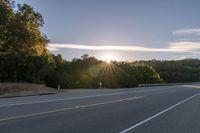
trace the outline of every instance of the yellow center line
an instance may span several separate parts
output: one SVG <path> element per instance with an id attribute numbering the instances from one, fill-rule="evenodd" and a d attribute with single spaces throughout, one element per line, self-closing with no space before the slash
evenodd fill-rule
<path id="1" fill-rule="evenodd" d="M 75 106 L 73 107 L 60 109 L 54 110 L 43 112 L 36 113 L 23 115 L 12 117 L 0 119 L 0 122 L 12 120 L 25 118 L 28 117 L 32 117 L 42 115 L 53 113 L 65 111 L 78 109 L 82 108 L 86 108 L 96 106 L 108 104 L 117 103 L 117 102 L 130 101 L 135 99 L 139 99 L 145 97 L 143 96 L 139 96 L 137 97 L 133 97 L 127 98 L 116 100 L 104 102 L 91 104 L 85 105 Z"/>

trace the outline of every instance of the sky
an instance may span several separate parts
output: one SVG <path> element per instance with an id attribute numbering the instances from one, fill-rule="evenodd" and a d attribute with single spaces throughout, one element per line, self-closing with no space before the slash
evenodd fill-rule
<path id="1" fill-rule="evenodd" d="M 70 60 L 74 58 L 78 58 L 84 54 L 88 54 L 97 58 L 100 59 L 110 58 L 116 60 L 124 60 L 128 61 L 137 60 L 149 60 L 153 59 L 162 60 L 174 60 L 186 58 L 200 58 L 200 7 L 199 9 L 200 0 L 16 0 L 17 3 L 26 3 L 32 5 L 35 10 L 41 13 L 44 19 L 45 23 L 41 30 L 45 33 L 50 40 L 48 48 L 51 51 L 56 54 L 61 54 L 65 59 Z"/>

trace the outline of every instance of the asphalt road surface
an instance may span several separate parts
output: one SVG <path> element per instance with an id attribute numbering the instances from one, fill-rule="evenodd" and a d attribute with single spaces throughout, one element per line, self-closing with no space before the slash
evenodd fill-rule
<path id="1" fill-rule="evenodd" d="M 200 84 L 191 84 L 189 85 L 161 86 L 153 87 L 134 88 L 126 89 L 120 89 L 76 90 L 70 90 L 67 92 L 51 95 L 36 96 L 9 98 L 4 98 L 0 99 L 0 133 L 200 133 Z"/>

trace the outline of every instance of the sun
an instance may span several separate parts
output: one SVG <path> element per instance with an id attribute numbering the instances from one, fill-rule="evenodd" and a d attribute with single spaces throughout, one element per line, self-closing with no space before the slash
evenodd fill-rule
<path id="1" fill-rule="evenodd" d="M 103 55 L 102 55 L 101 59 L 107 63 L 109 63 L 107 64 L 111 63 L 112 60 L 116 60 L 116 56 L 112 53 L 107 53 Z"/>
<path id="2" fill-rule="evenodd" d="M 111 60 L 106 60 L 106 63 L 110 64 L 111 62 Z"/>

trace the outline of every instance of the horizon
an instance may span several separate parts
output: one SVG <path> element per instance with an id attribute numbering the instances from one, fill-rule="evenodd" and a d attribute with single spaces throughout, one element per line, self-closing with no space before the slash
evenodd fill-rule
<path id="1" fill-rule="evenodd" d="M 149 60 L 175 60 L 187 58 L 192 58 L 199 59 L 200 39 L 200 28 L 199 23 L 200 19 L 199 8 L 200 1 L 193 0 L 189 1 L 185 0 L 167 1 L 161 1 L 155 0 L 151 1 L 112 1 L 114 0 L 106 1 L 89 1 L 91 0 L 81 1 L 64 0 L 57 2 L 44 0 L 39 2 L 28 0 L 16 0 L 16 3 L 26 3 L 31 5 L 36 10 L 41 13 L 44 18 L 45 23 L 42 32 L 46 34 L 51 41 L 48 48 L 53 54 L 61 54 L 65 60 L 71 60 L 74 58 L 78 58 L 84 54 L 88 54 L 102 60 L 103 59 L 122 61 Z"/>

